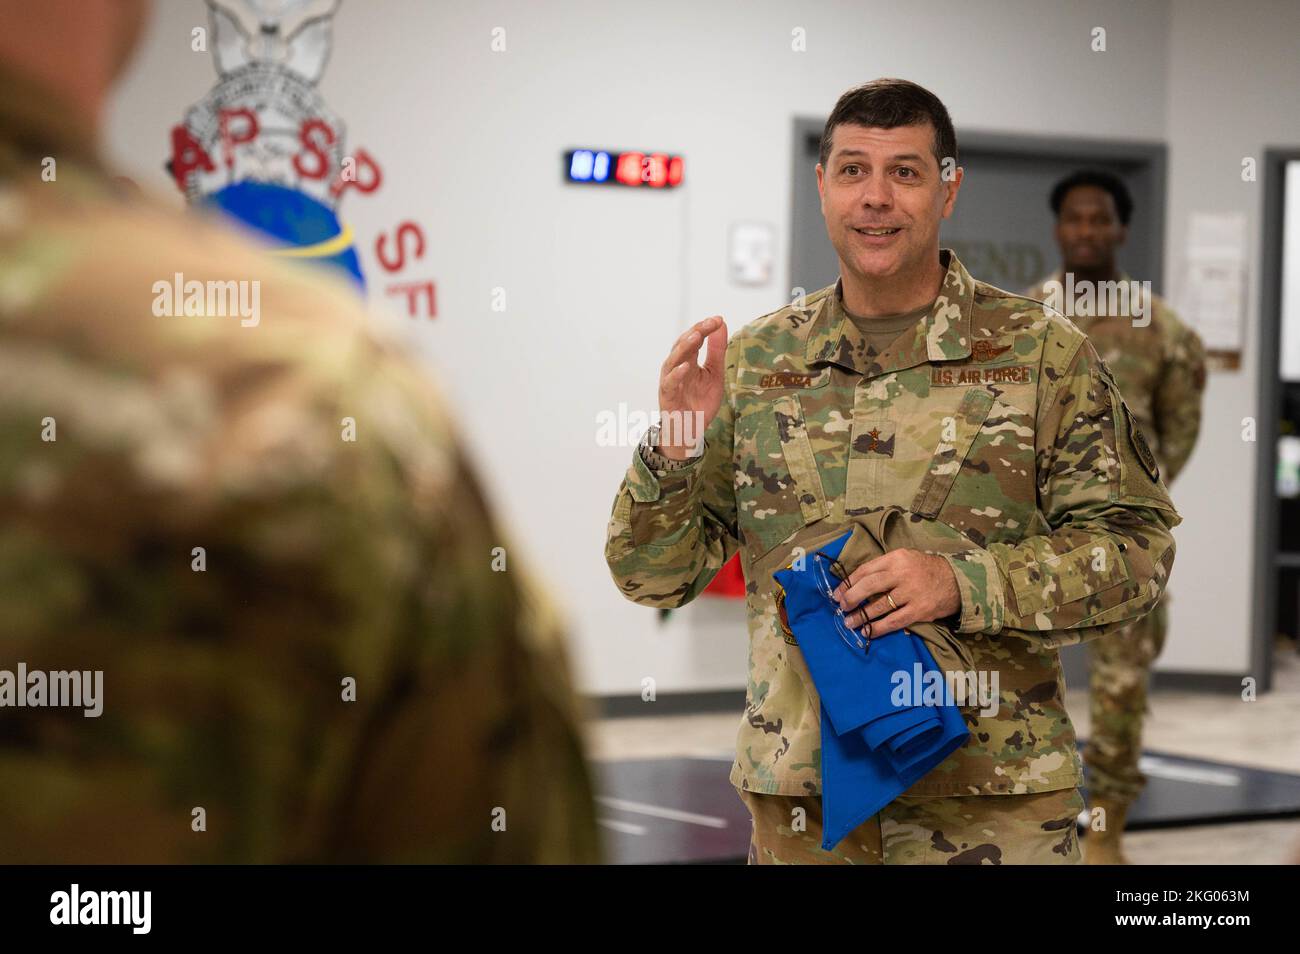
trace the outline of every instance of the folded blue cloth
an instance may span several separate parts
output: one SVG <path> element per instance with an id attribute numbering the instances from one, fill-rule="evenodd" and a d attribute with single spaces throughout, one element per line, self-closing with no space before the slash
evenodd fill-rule
<path id="1" fill-rule="evenodd" d="M 829 594 L 841 581 L 830 568 L 851 534 L 847 533 L 819 550 L 832 560 L 808 553 L 802 569 L 786 568 L 773 574 L 783 591 L 787 618 L 808 666 L 821 701 L 821 739 L 823 850 L 831 851 L 840 841 L 965 743 L 969 731 L 957 706 L 946 695 L 943 705 L 894 704 L 896 673 L 905 673 L 909 682 L 917 673 L 942 672 L 921 638 L 905 630 L 873 638 L 867 653 L 865 639 L 845 625 L 837 604 Z M 920 696 L 909 692 L 902 695 L 909 700 Z"/>

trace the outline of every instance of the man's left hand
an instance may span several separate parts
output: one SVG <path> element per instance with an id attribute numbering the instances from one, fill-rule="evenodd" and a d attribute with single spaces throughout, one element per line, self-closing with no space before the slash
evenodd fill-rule
<path id="1" fill-rule="evenodd" d="M 870 623 L 869 635 L 884 635 L 916 623 L 940 620 L 957 613 L 961 607 L 960 595 L 953 569 L 943 557 L 908 549 L 900 549 L 882 555 L 858 567 L 833 593 L 846 614 L 845 622 L 850 628 L 859 629 Z"/>

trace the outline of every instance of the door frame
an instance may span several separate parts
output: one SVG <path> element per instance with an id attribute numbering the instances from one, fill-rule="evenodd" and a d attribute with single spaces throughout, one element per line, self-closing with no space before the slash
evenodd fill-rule
<path id="1" fill-rule="evenodd" d="M 1264 200 L 1261 249 L 1259 330 L 1256 347 L 1258 387 L 1256 416 L 1257 472 L 1256 477 L 1254 597 L 1253 602 L 1251 672 L 1259 674 L 1259 691 L 1266 691 L 1272 688 L 1273 672 L 1272 646 L 1277 620 L 1277 547 L 1280 504 L 1276 492 L 1277 440 L 1282 394 L 1281 370 L 1278 364 L 1281 343 L 1282 267 L 1286 165 L 1300 159 L 1300 147 L 1266 147 L 1263 153 Z"/>

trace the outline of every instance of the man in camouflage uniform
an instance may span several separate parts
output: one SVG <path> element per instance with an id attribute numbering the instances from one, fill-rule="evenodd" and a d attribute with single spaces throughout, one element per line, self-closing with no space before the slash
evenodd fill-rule
<path id="1" fill-rule="evenodd" d="M 1199 431 L 1206 372 L 1204 350 L 1198 335 L 1181 321 L 1163 299 L 1150 293 L 1129 297 L 1136 284 L 1116 266 L 1116 252 L 1126 239 L 1133 203 L 1124 182 L 1108 172 L 1084 170 L 1062 179 L 1051 192 L 1050 204 L 1056 217 L 1055 233 L 1065 267 L 1025 292 L 1062 310 L 1084 331 L 1113 375 L 1126 402 L 1148 439 L 1164 480 L 1171 483 L 1190 458 Z M 1167 624 L 1166 599 L 1151 612 L 1118 632 L 1088 644 L 1091 733 L 1083 756 L 1089 771 L 1089 793 L 1093 809 L 1102 809 L 1084 844 L 1088 863 L 1127 863 L 1120 846 L 1128 809 L 1146 782 L 1138 767 L 1150 669 L 1164 644 Z"/>
<path id="2" fill-rule="evenodd" d="M 5 34 L 0 39 L 0 512 L 0 669 L 103 671 L 102 716 L 90 719 L 74 708 L 0 708 L 0 862 L 558 862 L 599 860 L 593 801 L 560 628 L 496 527 L 442 405 L 419 372 L 367 330 L 368 320 L 349 288 L 314 267 L 276 263 L 219 225 L 117 195 L 93 151 L 102 99 L 141 13 L 116 0 L 37 3 L 1 0 Z M 186 280 L 260 281 L 261 322 L 246 328 L 238 317 L 156 315 L 154 283 L 180 272 Z"/>
<path id="3" fill-rule="evenodd" d="M 706 318 L 681 336 L 661 368 L 659 406 L 665 420 L 707 421 L 702 447 L 681 430 L 652 430 L 636 453 L 614 501 L 604 553 L 614 578 L 626 597 L 647 606 L 672 607 L 691 601 L 738 549 L 746 582 L 750 649 L 747 700 L 730 778 L 754 816 L 751 860 L 884 863 L 1078 862 L 1074 825 L 1082 776 L 1056 649 L 1117 630 L 1155 605 L 1172 566 L 1177 513 L 1114 383 L 1080 330 L 1041 304 L 974 280 L 952 252 L 938 247 L 938 226 L 953 208 L 962 175 L 948 112 L 933 94 L 905 80 L 877 80 L 843 95 L 826 123 L 817 174 L 828 231 L 840 261 L 841 281 L 745 325 L 729 342 L 721 317 Z M 941 621 L 968 643 L 976 668 L 999 680 L 996 716 L 962 709 L 971 734 L 964 745 L 829 853 L 820 850 L 819 700 L 795 638 L 781 625 L 772 573 L 841 535 L 858 518 L 890 506 L 903 507 L 921 549 L 896 549 L 861 565 L 835 593 L 850 625 L 882 635 L 921 621 Z M 707 361 L 696 364 L 706 338 Z"/>

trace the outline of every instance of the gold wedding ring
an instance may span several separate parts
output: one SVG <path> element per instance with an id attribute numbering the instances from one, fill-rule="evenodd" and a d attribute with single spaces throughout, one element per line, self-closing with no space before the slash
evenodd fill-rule
<path id="1" fill-rule="evenodd" d="M 892 610 L 897 611 L 898 607 L 893 598 L 891 594 L 887 593 L 886 598 Z"/>

